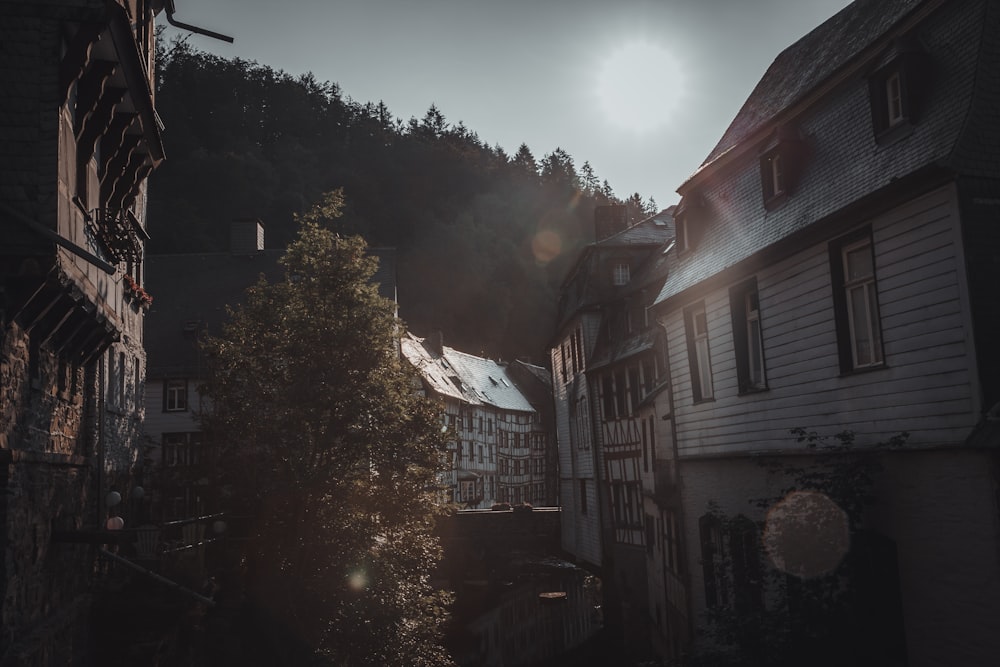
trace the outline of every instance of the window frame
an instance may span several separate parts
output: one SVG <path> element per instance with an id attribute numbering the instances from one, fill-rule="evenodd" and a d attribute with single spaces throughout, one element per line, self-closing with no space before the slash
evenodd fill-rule
<path id="1" fill-rule="evenodd" d="M 612 271 L 612 284 L 617 287 L 627 286 L 631 279 L 630 272 L 630 266 L 628 262 L 623 261 L 619 261 L 614 264 Z"/>
<path id="2" fill-rule="evenodd" d="M 176 413 L 188 411 L 190 403 L 189 398 L 189 390 L 187 378 L 168 378 L 164 380 L 163 389 L 163 412 L 171 412 Z M 178 394 L 181 398 L 181 403 L 171 400 L 172 394 L 172 389 L 171 384 L 179 385 L 182 391 Z"/>
<path id="3" fill-rule="evenodd" d="M 768 390 L 766 364 L 763 342 L 763 330 L 759 292 L 756 276 L 730 288 L 729 296 L 739 392 L 740 395 L 764 391 Z M 757 305 L 755 316 L 748 301 L 755 294 Z M 751 330 L 752 322 L 756 322 L 756 346 L 752 341 Z M 760 378 L 754 378 L 754 358 L 755 352 L 759 370 Z"/>
<path id="4" fill-rule="evenodd" d="M 704 302 L 700 302 L 684 309 L 684 321 L 693 399 L 695 403 L 714 400 L 714 385 L 711 364 L 711 358 L 707 320 L 707 312 Z M 704 332 L 697 332 L 699 315 L 703 318 L 705 323 Z"/>
<path id="5" fill-rule="evenodd" d="M 835 320 L 841 374 L 850 374 L 886 368 L 883 330 L 878 299 L 878 282 L 872 231 L 870 226 L 865 226 L 830 242 L 829 249 Z M 850 293 L 860 287 L 864 289 L 865 303 L 864 311 L 867 317 L 868 339 L 871 343 L 872 361 L 863 362 L 859 359 L 856 316 Z M 848 272 L 848 254 L 867 247 L 870 260 L 871 273 L 862 277 L 850 278 Z"/>
<path id="6" fill-rule="evenodd" d="M 923 89 L 927 82 L 929 66 L 928 57 L 919 42 L 911 37 L 901 37 L 893 45 L 894 52 L 888 62 L 871 74 L 869 78 L 869 97 L 874 138 L 878 145 L 887 145 L 910 135 L 914 127 L 919 121 Z"/>

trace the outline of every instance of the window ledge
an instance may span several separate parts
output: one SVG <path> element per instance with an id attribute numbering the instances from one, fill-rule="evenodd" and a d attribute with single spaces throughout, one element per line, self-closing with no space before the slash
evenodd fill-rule
<path id="1" fill-rule="evenodd" d="M 770 391 L 770 387 L 766 386 L 760 387 L 752 387 L 741 390 L 738 392 L 738 396 L 745 396 L 765 393 Z"/>
<path id="2" fill-rule="evenodd" d="M 783 191 L 764 200 L 764 208 L 768 211 L 773 211 L 783 206 L 788 201 L 789 197 L 787 191 Z"/>
<path id="3" fill-rule="evenodd" d="M 888 369 L 889 367 L 887 364 L 883 363 L 877 365 L 867 366 L 840 372 L 839 377 L 850 377 Z"/>
<path id="4" fill-rule="evenodd" d="M 715 402 L 715 396 L 708 398 L 703 398 L 692 401 L 694 405 L 706 404 Z"/>

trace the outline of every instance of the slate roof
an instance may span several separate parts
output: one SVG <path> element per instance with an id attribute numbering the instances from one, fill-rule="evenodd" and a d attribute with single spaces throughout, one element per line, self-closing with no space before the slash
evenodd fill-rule
<path id="1" fill-rule="evenodd" d="M 657 305 L 686 293 L 709 279 L 823 221 L 832 220 L 872 194 L 914 188 L 919 180 L 941 182 L 959 167 L 951 157 L 960 138 L 969 131 L 966 119 L 972 102 L 976 69 L 989 66 L 982 61 L 983 5 L 977 2 L 938 2 L 934 0 L 858 0 L 781 53 L 759 83 L 705 164 L 682 187 L 687 197 L 704 202 L 702 221 L 697 223 L 700 236 L 693 250 L 680 255 L 671 252 L 669 275 L 656 301 Z M 878 145 L 873 134 L 867 76 L 891 50 L 896 24 L 924 6 L 937 8 L 914 30 L 931 66 L 924 73 L 930 82 L 921 94 L 920 117 L 901 140 Z M 797 184 L 784 203 L 770 211 L 764 208 L 758 154 L 761 138 L 778 124 L 791 123 L 808 146 L 808 153 Z M 809 106 L 796 109 L 793 118 L 787 107 L 816 89 L 843 68 L 850 66 L 854 73 Z"/>
<path id="2" fill-rule="evenodd" d="M 735 146 L 771 120 L 780 112 L 803 97 L 827 79 L 923 1 L 919 0 L 857 0 L 842 10 L 779 54 L 749 96 L 718 143 L 703 163 L 708 164 Z"/>
<path id="3" fill-rule="evenodd" d="M 144 322 L 144 344 L 147 351 L 148 374 L 153 377 L 174 376 L 200 376 L 201 362 L 197 344 L 198 336 L 204 333 L 219 334 L 226 317 L 226 306 L 234 306 L 242 300 L 246 289 L 255 284 L 262 274 L 272 283 L 284 279 L 284 269 L 278 262 L 284 250 L 263 250 L 250 255 L 234 255 L 230 253 L 214 253 L 151 255 L 146 258 L 144 288 L 155 298 Z M 395 250 L 390 248 L 370 248 L 369 252 L 379 258 L 379 268 L 373 279 L 383 297 L 395 300 Z"/>
<path id="4" fill-rule="evenodd" d="M 527 412 L 534 412 L 534 408 L 522 393 L 508 373 L 505 366 L 492 360 L 464 353 L 443 345 L 443 353 L 439 355 L 433 351 L 428 341 L 408 333 L 401 339 L 401 353 L 417 370 L 430 390 L 441 396 L 453 398 L 471 405 L 488 405 L 503 410 Z"/>
<path id="5" fill-rule="evenodd" d="M 676 207 L 672 206 L 656 214 L 636 223 L 628 228 L 585 247 L 564 280 L 561 290 L 557 325 L 561 327 L 569 317 L 581 310 L 597 305 L 609 299 L 631 292 L 641 280 L 636 278 L 648 270 L 649 262 L 659 263 L 661 259 L 658 250 L 674 238 L 674 224 L 673 213 Z M 608 284 L 607 275 L 600 265 L 609 256 L 618 253 L 624 253 L 637 260 L 631 271 L 633 278 L 628 286 L 613 288 Z"/>

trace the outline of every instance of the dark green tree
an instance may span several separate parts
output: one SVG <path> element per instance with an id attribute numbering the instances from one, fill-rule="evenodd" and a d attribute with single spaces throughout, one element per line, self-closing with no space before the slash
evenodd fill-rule
<path id="1" fill-rule="evenodd" d="M 231 511 L 253 516 L 255 535 L 246 548 L 249 599 L 263 644 L 260 664 L 399 665 L 447 665 L 451 660 L 438 643 L 448 597 L 431 589 L 428 578 L 440 555 L 432 531 L 435 513 L 431 496 L 444 444 L 438 406 L 413 394 L 413 379 L 399 360 L 393 305 L 370 282 L 377 266 L 360 237 L 341 237 L 327 228 L 343 206 L 340 191 L 327 194 L 299 220 L 299 233 L 282 259 L 286 279 L 269 285 L 263 278 L 232 313 L 222 335 L 205 343 L 212 362 L 205 391 L 212 405 L 203 422 L 220 449 L 220 473 Z"/>

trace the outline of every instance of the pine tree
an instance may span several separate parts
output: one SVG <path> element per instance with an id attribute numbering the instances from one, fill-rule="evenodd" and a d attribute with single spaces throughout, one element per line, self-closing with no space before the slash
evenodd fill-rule
<path id="1" fill-rule="evenodd" d="M 289 664 L 382 665 L 445 665 L 451 660 L 438 644 L 446 597 L 433 591 L 427 580 L 440 554 L 432 531 L 434 513 L 431 495 L 443 441 L 438 407 L 414 394 L 412 380 L 398 357 L 393 303 L 381 297 L 371 281 L 377 266 L 360 237 L 341 238 L 325 227 L 343 206 L 341 192 L 329 193 L 299 220 L 299 233 L 282 259 L 286 280 L 269 285 L 263 278 L 232 313 L 222 335 L 205 343 L 212 362 L 206 390 L 212 406 L 203 423 L 221 450 L 219 462 L 232 511 L 254 516 L 255 538 L 248 543 L 249 593 L 255 616 L 265 625 L 273 659 Z"/>

